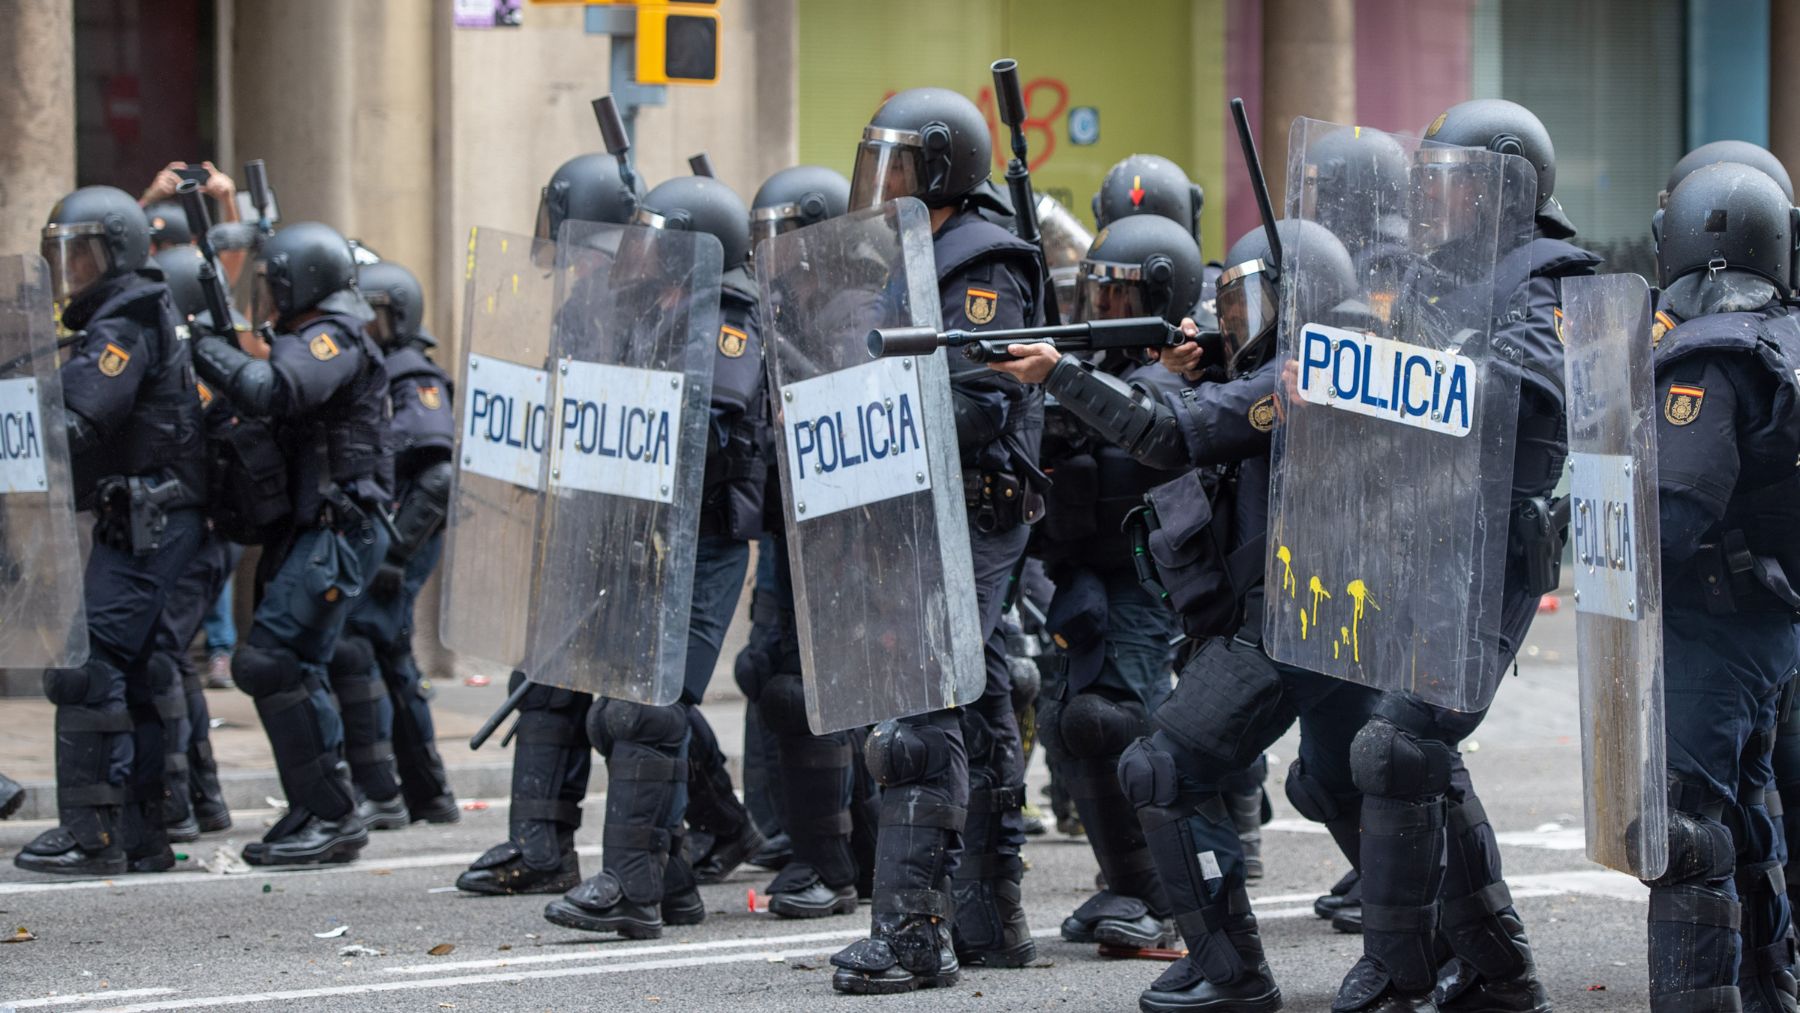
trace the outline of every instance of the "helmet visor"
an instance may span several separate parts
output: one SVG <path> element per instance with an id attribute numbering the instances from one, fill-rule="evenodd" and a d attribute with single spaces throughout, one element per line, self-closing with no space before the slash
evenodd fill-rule
<path id="1" fill-rule="evenodd" d="M 1137 265 L 1124 265 L 1083 260 L 1077 275 L 1075 299 L 1075 318 L 1082 321 L 1122 319 L 1147 315 L 1146 300 Z"/>
<path id="2" fill-rule="evenodd" d="M 399 329 L 395 314 L 395 309 L 387 293 L 382 290 L 363 291 L 364 299 L 373 311 L 372 317 L 365 325 L 366 332 L 383 348 L 392 347 L 399 335 Z"/>
<path id="3" fill-rule="evenodd" d="M 788 203 L 771 207 L 757 208 L 751 212 L 751 243 L 752 249 L 763 241 L 801 227 L 801 210 L 797 204 Z"/>
<path id="4" fill-rule="evenodd" d="M 1410 184 L 1410 214 L 1413 244 L 1422 252 L 1435 251 L 1473 234 L 1482 214 L 1489 169 L 1472 165 L 1466 149 L 1446 147 L 1425 147 L 1416 152 Z"/>
<path id="5" fill-rule="evenodd" d="M 924 152 L 921 138 L 916 133 L 868 127 L 858 148 L 851 180 L 849 210 L 853 211 L 878 207 L 890 200 L 908 196 L 922 196 L 925 190 Z"/>
<path id="6" fill-rule="evenodd" d="M 267 263 L 259 261 L 255 267 L 252 289 L 251 311 L 249 321 L 253 329 L 266 325 L 274 325 L 279 319 L 279 309 L 267 273 Z"/>
<path id="7" fill-rule="evenodd" d="M 105 276 L 111 263 L 110 253 L 97 225 L 83 223 L 72 226 L 49 226 L 44 229 L 41 244 L 41 254 L 49 266 L 53 300 L 60 306 L 64 306 Z"/>
<path id="8" fill-rule="evenodd" d="M 1263 261 L 1256 260 L 1231 267 L 1220 276 L 1216 300 L 1223 353 L 1228 374 L 1234 376 L 1239 372 L 1239 364 L 1247 361 L 1274 330 L 1277 306 Z"/>

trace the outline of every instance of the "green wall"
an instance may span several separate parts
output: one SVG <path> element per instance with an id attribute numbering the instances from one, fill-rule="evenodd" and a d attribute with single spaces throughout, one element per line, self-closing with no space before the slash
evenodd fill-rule
<path id="1" fill-rule="evenodd" d="M 1139 0 L 1129 3 L 1064 0 L 799 0 L 799 145 L 801 161 L 849 171 L 861 130 L 876 107 L 890 92 L 926 85 L 954 88 L 974 98 L 994 122 L 990 62 L 1005 55 L 1019 60 L 1031 117 L 1045 120 L 1044 128 L 1029 130 L 1035 189 L 1057 197 L 1091 223 L 1089 200 L 1109 166 L 1133 152 L 1156 153 L 1180 163 L 1208 192 L 1203 236 L 1208 257 L 1222 255 L 1224 176 L 1224 0 Z M 1089 147 L 1072 144 L 1068 129 L 1068 111 L 1085 105 L 1099 110 L 1100 140 Z M 995 179 L 1001 178 L 1010 152 L 1004 132 L 996 146 Z"/>

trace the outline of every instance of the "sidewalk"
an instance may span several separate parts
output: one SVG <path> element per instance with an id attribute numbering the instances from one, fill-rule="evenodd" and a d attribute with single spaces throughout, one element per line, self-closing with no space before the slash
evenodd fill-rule
<path id="1" fill-rule="evenodd" d="M 506 698 L 506 672 L 482 667 L 491 684 L 481 688 L 464 683 L 477 669 L 459 664 L 454 678 L 434 682 L 438 692 L 432 704 L 439 746 L 458 798 L 505 798 L 510 792 L 511 749 L 500 744 L 515 719 L 508 719 L 477 753 L 468 749 L 468 739 Z M 232 808 L 264 808 L 268 797 L 282 798 L 267 740 L 250 697 L 236 689 L 207 691 L 206 699 L 215 723 L 211 736 L 226 798 Z M 0 701 L 0 771 L 27 786 L 26 803 L 15 819 L 54 819 L 54 706 L 42 698 L 11 697 Z M 731 664 L 741 639 L 730 636 L 703 709 L 716 732 L 734 781 L 740 783 L 745 703 L 732 677 Z M 596 756 L 590 790 L 604 789 L 605 769 Z"/>

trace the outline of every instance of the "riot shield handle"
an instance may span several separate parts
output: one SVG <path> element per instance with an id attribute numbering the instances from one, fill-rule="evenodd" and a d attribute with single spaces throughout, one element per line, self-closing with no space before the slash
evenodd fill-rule
<path id="1" fill-rule="evenodd" d="M 1279 279 L 1283 261 L 1282 246 L 1266 180 L 1248 120 L 1244 100 L 1240 97 L 1234 97 L 1229 104 L 1237 130 L 1241 149 L 1257 203 L 1273 263 L 1265 267 L 1275 279 Z"/>
<path id="2" fill-rule="evenodd" d="M 181 202 L 188 221 L 189 229 L 202 256 L 202 261 L 197 276 L 211 319 L 211 329 L 215 334 L 229 336 L 233 334 L 229 295 L 222 280 L 215 248 L 210 235 L 211 221 L 198 182 L 190 179 L 182 181 L 177 188 L 177 195 Z"/>
<path id="3" fill-rule="evenodd" d="M 1028 145 L 1023 127 L 1026 112 L 1016 59 L 1002 58 L 991 63 L 999 117 L 1009 130 L 1012 154 L 1005 175 L 1014 208 L 1015 230 L 1020 239 L 1035 246 L 1047 261 L 1037 217 L 1037 204 L 1030 179 Z M 1046 285 L 1044 297 L 1045 321 L 1052 326 L 1063 323 L 1054 285 Z"/>
<path id="4" fill-rule="evenodd" d="M 716 178 L 716 173 L 707 152 L 703 151 L 690 157 L 688 161 L 693 175 L 710 178 Z"/>
<path id="5" fill-rule="evenodd" d="M 618 163 L 621 181 L 634 198 L 638 191 L 636 176 L 630 162 L 631 143 L 624 122 L 613 97 L 609 94 L 593 100 L 593 107 L 606 151 L 615 157 Z"/>

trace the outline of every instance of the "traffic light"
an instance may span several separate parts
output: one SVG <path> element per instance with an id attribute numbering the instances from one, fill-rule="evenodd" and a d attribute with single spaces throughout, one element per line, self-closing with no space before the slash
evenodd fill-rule
<path id="1" fill-rule="evenodd" d="M 640 0 L 637 9 L 636 34 L 636 81 L 642 84 L 665 84 L 669 83 L 712 84 L 718 80 L 720 60 L 720 22 L 716 0 Z"/>

